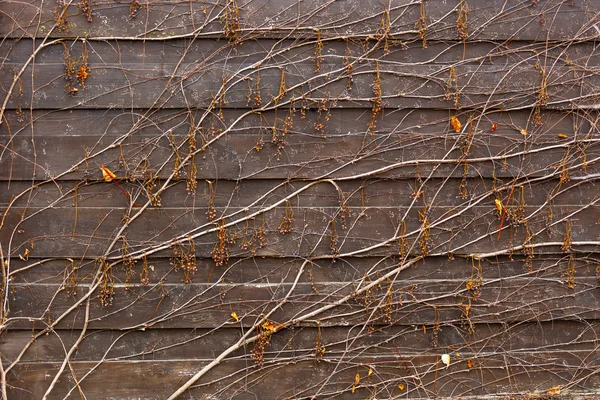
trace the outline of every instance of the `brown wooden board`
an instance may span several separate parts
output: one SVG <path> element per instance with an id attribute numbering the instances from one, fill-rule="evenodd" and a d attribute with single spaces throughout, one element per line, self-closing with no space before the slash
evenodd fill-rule
<path id="1" fill-rule="evenodd" d="M 456 361 L 481 358 L 504 349 L 514 354 L 529 354 L 533 343 L 547 351 L 557 351 L 583 354 L 595 352 L 595 344 L 600 334 L 597 320 L 583 321 L 521 322 L 513 324 L 477 324 L 473 333 L 469 333 L 461 326 L 445 325 L 437 332 L 438 346 L 433 343 L 433 328 L 428 323 L 424 332 L 422 326 L 411 325 L 371 326 L 335 326 L 318 328 L 309 326 L 283 330 L 272 336 L 263 356 L 268 359 L 315 356 L 317 339 L 326 347 L 325 356 L 329 359 L 374 356 L 397 356 L 396 348 L 403 357 L 412 357 L 422 354 L 457 353 L 461 356 Z M 89 330 L 73 355 L 72 361 L 97 361 L 104 358 L 108 361 L 175 360 L 211 360 L 221 351 L 235 344 L 242 337 L 242 331 L 236 327 L 216 330 L 198 328 L 178 329 L 154 329 L 126 331 L 110 330 Z M 29 363 L 45 363 L 62 361 L 65 348 L 73 346 L 81 333 L 78 329 L 54 330 L 51 334 L 39 336 L 31 345 L 32 330 L 10 330 L 4 333 L 0 341 L 0 348 L 7 364 L 14 362 L 25 347 L 30 346 L 20 359 Z M 235 351 L 231 357 L 251 357 L 252 343 Z"/>
<path id="2" fill-rule="evenodd" d="M 5 219 L 0 238 L 11 245 L 6 251 L 7 256 L 17 257 L 33 246 L 32 257 L 96 257 L 107 256 L 111 259 L 121 258 L 122 240 L 114 236 L 124 225 L 125 221 L 130 221 L 121 235 L 126 237 L 129 251 L 139 258 L 145 252 L 168 249 L 177 241 L 185 245 L 194 237 L 195 255 L 210 259 L 220 232 L 228 238 L 228 243 L 218 241 L 228 249 L 230 256 L 248 256 L 254 248 L 259 256 L 303 256 L 330 258 L 339 256 L 397 255 L 402 235 L 406 240 L 406 250 L 412 254 L 422 254 L 423 213 L 427 213 L 429 221 L 430 239 L 426 239 L 428 253 L 481 254 L 505 251 L 513 246 L 539 246 L 533 251 L 543 253 L 564 252 L 564 242 L 569 238 L 580 251 L 594 251 L 598 249 L 600 205 L 587 206 L 575 212 L 572 207 L 552 206 L 552 220 L 548 216 L 548 210 L 540 207 L 526 206 L 522 208 L 524 218 L 528 221 L 528 228 L 514 220 L 503 225 L 504 235 L 496 235 L 502 221 L 492 199 L 483 199 L 480 205 L 467 208 L 453 207 L 432 207 L 426 210 L 420 204 L 412 207 L 390 205 L 384 208 L 350 208 L 345 230 L 338 208 L 325 207 L 317 208 L 293 205 L 286 212 L 286 207 L 277 207 L 269 211 L 258 208 L 238 209 L 233 208 L 222 214 L 225 223 L 234 224 L 221 231 L 221 222 L 215 224 L 207 220 L 207 209 L 203 207 L 182 209 L 150 208 L 142 212 L 120 208 L 81 208 L 69 207 L 12 209 Z M 255 241 L 246 251 L 242 246 L 244 240 L 249 241 L 254 234 L 264 225 L 266 244 L 261 249 Z M 291 214 L 292 209 L 294 214 L 289 233 L 281 232 L 283 217 Z M 402 234 L 401 220 L 406 224 L 406 234 Z M 566 235 L 568 219 L 571 233 Z M 334 240 L 337 253 L 331 249 Z M 332 232 L 332 220 L 337 231 Z"/>
<path id="3" fill-rule="evenodd" d="M 352 283 L 305 283 L 296 285 L 292 291 L 292 284 L 226 284 L 210 285 L 198 283 L 184 285 L 179 282 L 153 285 L 115 285 L 110 307 L 102 305 L 97 292 L 91 295 L 89 329 L 197 328 L 252 327 L 261 316 L 275 309 L 270 318 L 277 324 L 301 318 L 300 325 L 310 325 L 317 321 L 323 326 L 410 324 L 454 324 L 468 327 L 472 324 L 594 319 L 599 319 L 597 278 L 579 278 L 571 288 L 565 279 L 536 279 L 520 278 L 484 281 L 478 284 L 479 297 L 473 300 L 464 280 L 420 280 L 400 281 L 390 286 L 386 283 L 365 294 L 353 295 L 356 286 Z M 62 285 L 40 284 L 14 285 L 8 300 L 13 311 L 7 323 L 10 329 L 41 329 L 66 312 L 88 291 L 87 285 L 76 289 L 78 294 L 69 296 L 66 290 L 60 290 Z M 84 305 L 75 308 L 57 323 L 56 329 L 81 328 L 85 320 Z M 345 297 L 352 296 L 350 300 L 332 308 L 326 306 Z M 307 322 L 302 317 L 310 313 L 315 313 Z M 230 315 L 235 311 L 240 321 L 236 322 Z M 287 295 L 287 301 L 277 307 Z"/>
<path id="4" fill-rule="evenodd" d="M 63 63 L 67 54 L 75 61 L 81 60 L 84 43 L 87 51 L 87 61 L 92 68 L 106 64 L 128 64 L 167 65 L 173 67 L 178 64 L 195 64 L 206 67 L 228 63 L 247 65 L 261 64 L 262 68 L 292 63 L 316 67 L 315 56 L 315 41 L 302 41 L 287 39 L 278 40 L 265 38 L 249 40 L 236 46 L 234 52 L 228 40 L 188 39 L 176 39 L 156 41 L 96 40 L 90 37 L 55 41 L 34 40 L 26 38 L 14 39 L 5 38 L 0 44 L 0 56 L 3 63 L 25 64 L 32 56 L 32 49 L 36 50 L 35 59 L 30 61 L 36 65 Z M 350 38 L 348 40 L 332 39 L 323 42 L 321 66 L 349 63 L 356 65 L 364 65 L 360 60 L 366 56 L 371 62 L 378 61 L 381 67 L 396 64 L 427 64 L 443 66 L 472 65 L 536 66 L 550 70 L 560 67 L 570 66 L 577 71 L 598 64 L 599 53 L 593 41 L 557 42 L 540 41 L 536 42 L 514 40 L 507 42 L 481 41 L 465 46 L 463 42 L 430 41 L 425 49 L 420 43 L 410 42 L 400 44 L 396 42 L 388 43 L 387 51 L 375 42 L 368 43 Z"/>
<path id="5" fill-rule="evenodd" d="M 595 167 L 597 139 L 588 121 L 593 121 L 593 115 L 572 115 L 565 113 L 541 113 L 543 125 L 535 125 L 530 119 L 532 110 L 484 115 L 466 112 L 457 116 L 465 126 L 465 133 L 455 133 L 450 126 L 450 113 L 442 111 L 410 110 L 385 113 L 377 122 L 378 132 L 372 136 L 366 132 L 371 117 L 368 110 L 332 109 L 329 117 L 317 111 L 308 111 L 304 119 L 300 109 L 291 118 L 292 127 L 286 130 L 284 122 L 288 115 L 265 114 L 261 117 L 230 109 L 223 117 L 223 121 L 210 117 L 201 122 L 201 113 L 195 111 L 194 122 L 200 125 L 196 135 L 197 144 L 206 143 L 206 150 L 196 155 L 197 177 L 201 179 L 352 177 L 356 175 L 390 177 L 426 176 L 431 172 L 436 176 L 462 176 L 465 165 L 456 165 L 459 160 L 472 160 L 466 176 L 503 177 L 522 176 L 526 173 L 535 176 L 546 175 L 551 170 L 557 177 L 562 170 L 562 161 L 573 168 L 571 175 L 587 175 L 581 168 L 586 161 L 591 173 Z M 175 158 L 172 143 L 180 147 L 179 153 L 182 158 L 188 154 L 186 139 L 190 116 L 182 112 L 158 112 L 86 111 L 53 112 L 35 111 L 32 123 L 18 121 L 12 112 L 7 113 L 9 123 L 0 125 L 0 167 L 0 179 L 96 179 L 101 177 L 100 166 L 104 164 L 120 176 L 143 177 L 144 170 L 154 172 L 153 176 L 166 177 L 172 173 Z M 322 133 L 315 129 L 315 124 L 320 121 L 325 125 Z M 228 126 L 227 134 L 218 133 Z M 474 117 L 473 122 L 467 126 L 467 120 Z M 76 168 L 76 173 L 64 174 Z"/>
<path id="6" fill-rule="evenodd" d="M 190 277 L 193 283 L 264 284 L 272 282 L 293 283 L 296 279 L 303 283 L 320 282 L 339 283 L 360 281 L 366 276 L 375 276 L 387 273 L 400 266 L 401 258 L 392 256 L 379 257 L 347 257 L 335 260 L 316 260 L 305 267 L 307 273 L 297 276 L 303 260 L 292 258 L 232 258 L 227 267 L 215 268 L 211 259 L 197 259 L 197 271 Z M 481 266 L 481 278 L 488 280 L 523 277 L 564 281 L 571 275 L 574 279 L 595 277 L 599 274 L 596 268 L 600 260 L 599 255 L 572 255 L 551 255 L 537 254 L 528 267 L 526 258 L 518 253 L 510 257 L 506 256 L 480 260 L 455 256 L 452 260 L 446 256 L 425 258 L 410 268 L 403 270 L 399 276 L 403 281 L 420 280 L 442 281 L 449 280 L 468 281 L 479 274 L 477 267 Z M 97 265 L 92 259 L 80 259 L 71 261 L 64 258 L 56 259 L 41 259 L 31 256 L 30 260 L 11 259 L 10 277 L 16 284 L 64 284 L 75 267 L 75 276 L 78 282 L 89 282 L 93 280 Z M 177 283 L 184 279 L 184 272 L 175 269 L 168 257 L 160 258 L 147 256 L 149 284 L 155 284 L 163 280 L 172 283 Z M 143 261 L 137 261 L 130 267 L 119 262 L 112 270 L 115 282 L 137 284 L 141 282 L 141 275 L 144 268 Z"/>
<path id="7" fill-rule="evenodd" d="M 334 178 L 340 180 L 373 178 L 452 177 L 517 178 L 521 176 L 582 179 L 586 176 L 594 177 L 598 167 L 598 139 L 592 136 L 562 139 L 556 135 L 509 133 L 500 136 L 484 132 L 477 134 L 447 132 L 402 134 L 365 134 L 325 137 L 312 133 L 285 134 L 280 129 L 275 136 L 265 128 L 263 133 L 247 134 L 225 134 L 214 138 L 204 151 L 199 150 L 195 156 L 196 179 L 311 179 Z M 152 178 L 168 178 L 173 174 L 177 157 L 182 161 L 190 154 L 185 137 L 170 138 L 168 134 L 143 137 L 136 135 L 125 137 L 86 135 L 53 137 L 40 134 L 31 139 L 23 135 L 11 138 L 3 136 L 0 180 L 53 180 L 60 179 L 97 181 L 102 178 L 101 166 L 106 166 L 122 180 L 142 181 Z M 185 180 L 189 175 L 187 164 L 182 166 L 179 176 Z M 181 148 L 176 152 L 172 146 L 173 142 Z M 202 142 L 201 136 L 195 140 Z"/>
<path id="8" fill-rule="evenodd" d="M 596 372 L 597 355 L 583 355 L 561 352 L 542 352 L 534 354 L 518 354 L 511 358 L 492 354 L 477 362 L 477 367 L 469 369 L 466 360 L 454 361 L 446 370 L 438 355 L 427 355 L 405 358 L 411 374 L 407 373 L 403 362 L 393 356 L 380 358 L 366 357 L 340 361 L 336 359 L 316 362 L 314 356 L 294 362 L 278 361 L 265 363 L 262 368 L 257 368 L 250 359 L 226 360 L 181 398 L 187 399 L 218 398 L 254 399 L 259 398 L 311 398 L 314 394 L 318 398 L 336 395 L 348 398 L 364 398 L 374 393 L 391 397 L 452 397 L 475 395 L 482 397 L 498 393 L 515 395 L 524 392 L 546 392 L 555 386 L 571 388 L 571 393 L 582 395 L 598 388 L 600 384 Z M 72 362 L 69 371 L 65 371 L 53 393 L 63 398 L 72 388 L 71 396 L 79 396 L 73 375 L 81 381 L 80 387 L 85 396 L 104 399 L 164 399 L 209 362 L 190 360 L 160 362 L 147 360 L 135 362 L 106 362 L 99 365 L 92 362 Z M 23 399 L 40 399 L 60 365 L 55 363 L 41 364 L 23 363 L 10 373 L 10 395 Z M 362 376 L 360 383 L 352 390 L 357 372 Z M 373 375 L 366 379 L 370 367 Z"/>
<path id="9" fill-rule="evenodd" d="M 372 37 L 381 32 L 381 23 L 387 10 L 389 18 L 389 36 L 393 39 L 416 40 L 420 42 L 418 20 L 423 17 L 428 28 L 421 31 L 427 39 L 460 40 L 457 19 L 460 2 L 456 0 L 445 2 L 427 2 L 421 13 L 420 3 L 406 0 L 394 0 L 390 2 L 348 0 L 323 3 L 317 0 L 304 1 L 299 4 L 294 0 L 262 0 L 249 2 L 239 2 L 239 33 L 235 36 L 241 40 L 263 36 L 274 37 L 314 37 L 317 30 L 325 37 Z M 93 4 L 90 23 L 73 2 L 66 12 L 71 28 L 65 32 L 53 28 L 54 22 L 55 4 L 49 1 L 29 0 L 27 2 L 5 1 L 0 4 L 0 35 L 16 37 L 24 36 L 79 37 L 132 37 L 149 40 L 170 37 L 224 37 L 224 2 L 160 3 L 143 6 L 132 19 L 129 1 Z M 592 27 L 593 14 L 599 10 L 595 2 L 564 2 L 556 0 L 533 3 L 526 1 L 507 3 L 501 0 L 469 0 L 465 32 L 470 40 L 562 40 L 576 38 L 593 38 L 597 33 Z"/>
<path id="10" fill-rule="evenodd" d="M 360 179 L 335 182 L 335 185 L 328 181 L 317 183 L 301 180 L 263 179 L 238 181 L 228 180 L 197 181 L 196 193 L 189 194 L 184 180 L 177 180 L 161 193 L 161 205 L 166 208 L 207 207 L 212 193 L 212 205 L 218 209 L 258 206 L 268 207 L 292 195 L 295 203 L 315 207 L 366 207 L 411 206 L 419 189 L 426 203 L 437 206 L 466 206 L 470 200 L 488 196 L 492 202 L 499 193 L 505 204 L 513 187 L 519 196 L 511 198 L 509 205 L 513 206 L 522 201 L 529 206 L 543 206 L 548 202 L 554 205 L 580 207 L 596 200 L 598 196 L 597 188 L 599 184 L 597 179 L 571 180 L 561 183 L 559 179 L 544 179 L 533 181 L 520 179 L 460 178 L 435 178 L 418 180 L 419 179 Z M 0 206 L 43 208 L 49 206 L 56 207 L 109 208 L 126 206 L 126 199 L 116 186 L 97 180 L 77 181 L 39 182 L 34 185 L 29 181 L 13 181 L 0 182 Z M 120 181 L 119 185 L 130 193 L 135 193 L 141 189 L 141 183 Z M 138 202 L 140 206 L 148 198 L 143 193 Z M 468 192 L 464 197 L 460 191 L 463 186 Z M 165 180 L 157 180 L 157 186 L 163 184 Z"/>
<path id="11" fill-rule="evenodd" d="M 305 100 L 315 105 L 324 99 L 337 107 L 369 107 L 375 98 L 373 87 L 379 74 L 383 103 L 386 108 L 432 108 L 455 109 L 455 101 L 447 83 L 451 73 L 449 66 L 432 64 L 378 65 L 373 62 L 363 62 L 354 67 L 350 92 L 347 87 L 348 76 L 342 62 L 322 66 L 320 72 L 315 72 L 314 62 L 264 66 L 256 68 L 250 64 L 232 63 L 203 66 L 195 63 L 175 65 L 163 64 L 125 63 L 92 66 L 91 76 L 85 81 L 85 89 L 78 87 L 75 94 L 70 95 L 61 59 L 33 71 L 31 65 L 25 69 L 20 83 L 23 95 L 12 94 L 8 108 L 117 108 L 205 108 L 220 102 L 222 107 L 238 108 L 256 104 L 258 109 L 274 107 L 280 92 L 282 69 L 289 90 L 279 104 L 288 104 L 290 100 L 300 103 Z M 462 107 L 497 110 L 510 110 L 531 107 L 536 104 L 542 82 L 542 75 L 539 66 L 517 65 L 458 65 L 453 69 L 456 75 L 459 101 Z M 559 66 L 546 72 L 546 85 L 548 100 L 543 102 L 543 107 L 565 109 L 593 107 L 600 79 L 594 70 L 588 71 Z M 5 63 L 0 71 L 0 96 L 5 97 L 14 77 L 14 72 L 22 68 L 21 64 Z M 225 79 L 225 94 L 223 98 L 216 97 L 221 91 Z M 260 92 L 261 101 L 254 100 Z"/>

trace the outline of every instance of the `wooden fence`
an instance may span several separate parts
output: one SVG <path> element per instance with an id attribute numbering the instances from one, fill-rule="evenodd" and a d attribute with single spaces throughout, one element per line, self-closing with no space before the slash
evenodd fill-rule
<path id="1" fill-rule="evenodd" d="M 593 397 L 600 390 L 600 189 L 599 113 L 600 103 L 600 0 L 243 0 L 185 1 L 1 0 L 0 5 L 0 262 L 2 268 L 0 344 L 2 399 L 239 399 L 550 398 Z"/>

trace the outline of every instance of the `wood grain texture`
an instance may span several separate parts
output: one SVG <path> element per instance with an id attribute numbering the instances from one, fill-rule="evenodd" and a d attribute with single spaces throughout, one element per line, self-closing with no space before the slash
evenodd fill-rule
<path id="1" fill-rule="evenodd" d="M 0 6 L 1 25 L 0 35 L 14 37 L 26 36 L 77 37 L 134 37 L 140 39 L 163 39 L 167 37 L 203 37 L 214 38 L 223 36 L 223 22 L 219 19 L 224 13 L 225 2 L 213 3 L 205 2 L 154 4 L 141 8 L 135 18 L 130 18 L 130 3 L 124 2 L 94 5 L 91 24 L 73 3 L 66 12 L 72 28 L 67 32 L 50 31 L 54 23 L 54 4 L 38 0 L 29 0 L 24 2 L 5 1 Z M 415 23 L 420 19 L 420 3 L 407 0 L 394 0 L 390 2 L 346 0 L 326 3 L 315 0 L 304 1 L 298 4 L 295 0 L 259 0 L 239 4 L 240 38 L 266 37 L 302 37 L 313 36 L 318 29 L 324 37 L 339 36 L 367 37 L 377 34 L 384 12 L 388 11 L 391 23 L 390 36 L 395 39 L 408 40 L 419 40 Z M 528 1 L 515 1 L 508 4 L 501 0 L 469 0 L 468 34 L 470 40 L 524 40 L 539 41 L 577 38 L 592 38 L 598 33 L 592 28 L 593 14 L 599 10 L 595 2 L 567 3 L 556 0 L 542 2 L 537 6 Z M 427 39 L 460 40 L 456 24 L 456 16 L 460 1 L 452 1 L 427 3 L 424 13 L 429 25 L 426 33 Z"/>
<path id="2" fill-rule="evenodd" d="M 244 250 L 242 246 L 244 238 L 249 239 L 254 233 L 254 220 L 260 229 L 264 217 L 267 245 L 256 249 L 256 255 L 279 257 L 287 256 L 333 258 L 330 237 L 332 233 L 331 221 L 336 220 L 337 255 L 399 255 L 401 221 L 405 221 L 407 250 L 414 256 L 422 253 L 420 230 L 423 226 L 421 213 L 428 212 L 431 240 L 427 241 L 427 253 L 480 254 L 502 252 L 513 246 L 530 246 L 525 226 L 517 224 L 504 225 L 505 234 L 497 237 L 501 217 L 497 215 L 493 202 L 488 200 L 485 205 L 465 209 L 458 207 L 433 207 L 426 211 L 421 207 L 411 208 L 391 205 L 387 208 L 350 208 L 351 215 L 347 218 L 347 229 L 343 229 L 339 208 L 294 207 L 294 217 L 289 234 L 282 234 L 279 229 L 286 211 L 283 206 L 267 212 L 257 208 L 247 210 L 234 208 L 225 212 L 217 211 L 230 226 L 226 230 L 229 240 L 228 251 L 231 256 L 251 256 L 251 249 Z M 124 232 L 130 251 L 139 257 L 143 253 L 171 247 L 177 241 L 186 244 L 194 237 L 195 254 L 202 258 L 210 258 L 219 237 L 219 226 L 208 221 L 206 208 L 173 209 L 149 208 L 137 217 L 135 209 L 130 212 L 123 208 L 78 208 L 69 208 L 25 209 L 14 208 L 5 220 L 1 238 L 12 243 L 11 257 L 16 257 L 34 242 L 32 257 L 54 257 L 64 255 L 75 258 L 108 256 L 110 260 L 121 258 L 121 240 L 114 240 L 120 246 L 109 248 L 113 241 L 112 235 L 131 219 Z M 528 219 L 529 235 L 533 234 L 540 245 L 535 251 L 541 253 L 562 253 L 568 219 L 570 227 L 570 237 L 580 251 L 597 251 L 600 226 L 597 222 L 600 204 L 585 207 L 575 213 L 571 207 L 557 206 L 552 207 L 553 221 L 548 220 L 548 210 L 527 206 L 522 210 Z M 245 222 L 235 223 L 236 219 L 243 219 L 258 212 L 247 228 Z"/>
<path id="3" fill-rule="evenodd" d="M 599 397 L 600 271 L 600 95 L 598 0 L 342 0 L 96 1 L 0 0 L 0 399 L 166 399 L 181 387 L 181 398 L 200 400 L 349 399 L 589 399 Z"/>

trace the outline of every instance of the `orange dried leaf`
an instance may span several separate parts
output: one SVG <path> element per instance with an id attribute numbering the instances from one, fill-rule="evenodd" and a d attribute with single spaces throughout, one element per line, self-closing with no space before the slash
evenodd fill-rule
<path id="1" fill-rule="evenodd" d="M 497 199 L 494 200 L 496 208 L 498 212 L 502 212 L 503 208 L 503 206 L 501 200 Z"/>
<path id="2" fill-rule="evenodd" d="M 456 133 L 460 132 L 462 128 L 462 125 L 456 116 L 452 116 L 450 121 L 453 128 Z"/>
<path id="3" fill-rule="evenodd" d="M 520 128 L 520 133 L 524 135 L 528 135 L 528 131 L 526 129 L 522 128 L 521 130 Z"/>
<path id="4" fill-rule="evenodd" d="M 263 329 L 268 331 L 273 332 L 275 328 L 275 324 L 274 323 L 270 321 L 266 321 L 262 326 Z"/>
<path id="5" fill-rule="evenodd" d="M 355 378 L 354 385 L 358 385 L 360 382 L 360 374 L 358 373 L 356 373 Z"/>
<path id="6" fill-rule="evenodd" d="M 474 362 L 471 360 L 467 360 L 468 369 L 469 368 L 473 368 L 474 366 Z"/>
<path id="7" fill-rule="evenodd" d="M 568 136 L 566 134 L 560 133 L 556 136 L 558 136 L 558 138 L 563 139 L 568 139 Z"/>
<path id="8" fill-rule="evenodd" d="M 560 385 L 555 385 L 557 386 L 552 386 L 549 390 L 548 388 L 547 394 L 552 395 L 560 394 L 561 390 L 561 389 Z"/>
<path id="9" fill-rule="evenodd" d="M 398 387 L 400 390 L 404 390 L 405 389 L 405 385 L 403 384 L 399 384 Z"/>
<path id="10" fill-rule="evenodd" d="M 231 313 L 231 317 L 237 322 L 239 321 L 239 318 L 236 312 L 235 311 Z"/>
<path id="11" fill-rule="evenodd" d="M 372 367 L 371 369 L 370 367 L 368 373 L 367 377 L 370 377 L 372 375 L 373 371 Z"/>
<path id="12" fill-rule="evenodd" d="M 116 179 L 116 175 L 114 173 L 104 166 L 100 167 L 100 168 L 102 172 L 103 176 L 105 182 L 110 182 Z"/>
<path id="13" fill-rule="evenodd" d="M 492 132 L 496 131 L 497 127 L 497 124 L 495 123 L 493 123 L 491 127 L 491 132 Z"/>

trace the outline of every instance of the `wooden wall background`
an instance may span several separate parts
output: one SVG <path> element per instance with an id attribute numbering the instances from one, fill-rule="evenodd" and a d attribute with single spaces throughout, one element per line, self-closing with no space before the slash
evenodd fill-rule
<path id="1" fill-rule="evenodd" d="M 200 1 L 4 0 L 0 2 L 0 263 L 2 267 L 1 378 L 3 399 L 15 399 L 275 399 L 499 397 L 560 398 L 595 395 L 599 390 L 600 150 L 598 144 L 600 0 L 226 0 Z"/>

